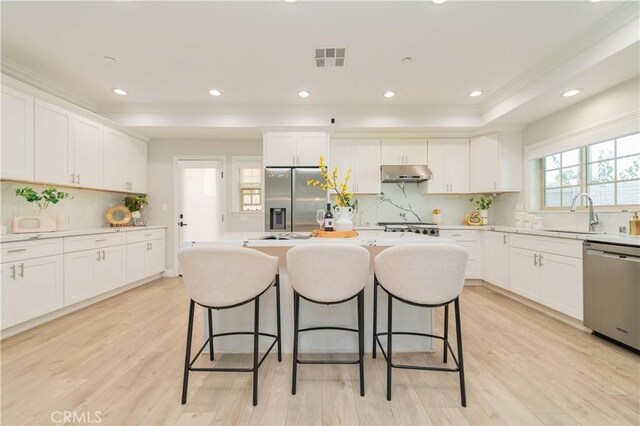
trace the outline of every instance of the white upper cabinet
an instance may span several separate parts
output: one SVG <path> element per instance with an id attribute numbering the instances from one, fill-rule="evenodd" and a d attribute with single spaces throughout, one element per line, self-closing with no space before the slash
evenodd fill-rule
<path id="1" fill-rule="evenodd" d="M 77 116 L 75 121 L 74 132 L 74 157 L 73 161 L 74 167 L 75 182 L 78 186 L 93 188 L 102 188 L 103 184 L 103 126 L 87 119 Z"/>
<path id="2" fill-rule="evenodd" d="M 348 169 L 352 169 L 352 177 L 349 183 L 349 191 L 356 193 L 361 193 L 378 194 L 381 190 L 380 167 L 380 141 L 377 139 L 356 139 L 352 140 L 332 140 L 330 144 L 330 157 L 329 168 L 338 167 L 342 179 L 345 175 Z"/>
<path id="3" fill-rule="evenodd" d="M 433 174 L 433 178 L 429 182 L 421 187 L 426 188 L 426 193 L 469 193 L 469 139 L 429 139 L 427 147 L 427 153 L 428 165 Z"/>
<path id="4" fill-rule="evenodd" d="M 305 166 L 312 167 L 317 166 L 321 155 L 326 157 L 327 153 L 327 137 L 326 133 L 317 132 L 313 133 L 277 132 L 264 134 L 264 163 L 266 167 L 300 167 Z"/>
<path id="5" fill-rule="evenodd" d="M 415 165 L 426 164 L 426 154 L 427 140 L 419 139 L 384 139 L 381 143 L 381 163 L 384 165 Z"/>
<path id="6" fill-rule="evenodd" d="M 54 105 L 35 99 L 35 181 L 45 183 L 67 185 L 74 185 L 76 181 L 73 166 L 73 126 L 75 118 L 73 113 Z"/>
<path id="7" fill-rule="evenodd" d="M 133 138 L 129 138 L 129 147 L 130 153 L 129 157 L 130 169 L 130 181 L 129 190 L 138 193 L 147 193 L 147 143 Z"/>
<path id="8" fill-rule="evenodd" d="M 520 132 L 505 132 L 501 134 L 497 133 L 470 139 L 470 193 L 489 193 L 494 192 L 521 191 L 521 166 L 522 162 Z"/>
<path id="9" fill-rule="evenodd" d="M 34 179 L 34 97 L 15 90 L 11 88 L 3 86 L 2 91 L 1 119 L 2 125 L 1 138 L 1 153 L 2 157 L 1 168 L 1 178 L 8 179 L 23 180 L 28 181 Z"/>
<path id="10" fill-rule="evenodd" d="M 127 135 L 112 129 L 105 127 L 104 132 L 104 189 L 121 191 L 125 192 L 129 191 L 129 163 L 128 159 L 129 153 L 129 139 Z"/>

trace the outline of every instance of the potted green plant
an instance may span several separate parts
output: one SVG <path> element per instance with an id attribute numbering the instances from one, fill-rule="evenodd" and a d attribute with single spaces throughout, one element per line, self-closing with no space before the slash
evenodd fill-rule
<path id="1" fill-rule="evenodd" d="M 72 198 L 70 194 L 66 192 L 57 190 L 55 187 L 45 187 L 40 193 L 30 187 L 26 187 L 16 189 L 15 196 L 26 198 L 24 199 L 39 210 L 38 217 L 13 217 L 13 233 L 28 232 L 48 232 L 56 230 L 56 223 L 46 215 L 46 209 L 52 204 L 57 204 L 63 200 Z M 34 220 L 39 224 L 31 229 L 22 224 L 34 221 Z"/>
<path id="2" fill-rule="evenodd" d="M 474 205 L 476 209 L 480 214 L 483 220 L 483 225 L 488 225 L 488 209 L 491 207 L 493 199 L 489 197 L 490 198 L 477 197 L 479 198 L 471 198 L 470 200 Z"/>
<path id="3" fill-rule="evenodd" d="M 123 200 L 124 204 L 131 213 L 134 220 L 134 225 L 137 225 L 140 218 L 142 209 L 148 204 L 148 194 L 133 194 L 126 196 Z"/>

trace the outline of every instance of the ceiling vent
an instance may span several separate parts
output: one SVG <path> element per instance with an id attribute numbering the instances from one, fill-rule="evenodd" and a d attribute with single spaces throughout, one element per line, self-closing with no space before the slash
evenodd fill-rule
<path id="1" fill-rule="evenodd" d="M 315 61 L 317 67 L 343 67 L 345 63 L 345 48 L 319 48 L 315 50 Z"/>

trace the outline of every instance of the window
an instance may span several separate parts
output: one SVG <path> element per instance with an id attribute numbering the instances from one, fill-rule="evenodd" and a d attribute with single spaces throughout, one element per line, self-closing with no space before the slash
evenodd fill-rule
<path id="1" fill-rule="evenodd" d="M 548 208 L 560 208 L 569 207 L 574 196 L 581 192 L 588 192 L 594 200 L 594 205 L 603 206 L 621 206 L 640 205 L 640 134 L 634 134 L 547 156 L 541 159 L 541 164 L 543 184 L 543 207 Z"/>
<path id="2" fill-rule="evenodd" d="M 240 211 L 260 211 L 262 203 L 261 196 L 261 178 L 262 174 L 260 168 L 239 168 L 240 205 Z"/>

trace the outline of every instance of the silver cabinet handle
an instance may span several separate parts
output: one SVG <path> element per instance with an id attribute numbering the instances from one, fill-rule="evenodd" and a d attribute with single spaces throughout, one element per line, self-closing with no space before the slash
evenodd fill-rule
<path id="1" fill-rule="evenodd" d="M 497 190 L 497 182 L 494 182 L 494 190 Z"/>
<path id="2" fill-rule="evenodd" d="M 71 174 L 70 177 L 71 175 L 71 183 L 75 184 L 75 174 Z"/>
<path id="3" fill-rule="evenodd" d="M 149 243 L 150 250 L 153 250 L 152 242 Z"/>
<path id="4" fill-rule="evenodd" d="M 20 269 L 19 276 L 23 278 L 24 278 L 24 263 L 21 263 L 19 267 Z"/>
<path id="5" fill-rule="evenodd" d="M 102 250 L 102 260 L 105 260 L 106 257 L 105 250 Z"/>
<path id="6" fill-rule="evenodd" d="M 106 241 L 106 239 L 96 239 L 95 242 L 101 242 Z"/>
<path id="7" fill-rule="evenodd" d="M 543 261 L 543 257 L 540 253 L 538 260 L 539 258 L 538 262 L 538 266 L 543 266 L 542 259 Z"/>
<path id="8" fill-rule="evenodd" d="M 12 253 L 26 251 L 25 247 L 20 249 L 12 249 L 7 251 L 8 253 Z"/>
<path id="9" fill-rule="evenodd" d="M 100 251 L 97 251 L 97 261 L 100 261 L 101 260 Z"/>
<path id="10" fill-rule="evenodd" d="M 10 267 L 11 271 L 11 277 L 14 281 L 16 278 L 16 267 L 17 266 L 13 265 Z"/>
<path id="11" fill-rule="evenodd" d="M 77 179 L 77 184 L 80 184 L 80 174 L 78 174 L 76 175 Z"/>
<path id="12" fill-rule="evenodd" d="M 503 244 L 507 244 L 507 235 L 505 234 L 503 234 Z"/>
<path id="13" fill-rule="evenodd" d="M 534 265 L 537 266 L 538 266 L 538 254 L 534 254 Z"/>

